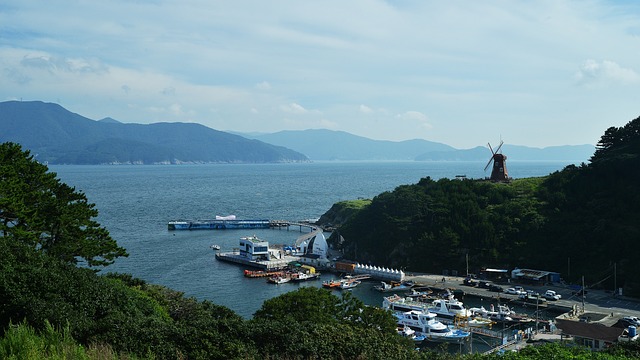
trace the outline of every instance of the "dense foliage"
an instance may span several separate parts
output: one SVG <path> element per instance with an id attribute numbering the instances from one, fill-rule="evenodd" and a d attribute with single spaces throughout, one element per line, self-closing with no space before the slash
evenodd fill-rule
<path id="1" fill-rule="evenodd" d="M 339 230 L 345 242 L 332 241 L 343 248 L 347 256 L 362 262 L 398 268 L 437 273 L 447 269 L 466 273 L 467 258 L 471 273 L 483 267 L 525 267 L 560 272 L 568 282 L 574 282 L 584 275 L 587 282 L 612 289 L 615 281 L 629 293 L 640 297 L 640 280 L 635 269 L 635 255 L 640 253 L 640 117 L 620 128 L 609 128 L 603 136 L 589 164 L 567 167 L 546 177 L 514 180 L 508 183 L 496 183 L 478 180 L 423 179 L 417 184 L 400 186 L 393 191 L 383 193 L 374 198 L 371 204 L 352 216 Z"/>
<path id="2" fill-rule="evenodd" d="M 119 247 L 106 230 L 94 220 L 98 213 L 94 204 L 88 203 L 86 196 L 58 180 L 55 173 L 49 173 L 46 166 L 35 161 L 28 151 L 23 151 L 19 145 L 11 143 L 2 143 L 0 147 L 0 234 L 5 237 L 24 244 L 70 263 L 75 263 L 81 258 L 90 266 L 111 264 L 116 257 L 127 255 L 125 249 Z"/>

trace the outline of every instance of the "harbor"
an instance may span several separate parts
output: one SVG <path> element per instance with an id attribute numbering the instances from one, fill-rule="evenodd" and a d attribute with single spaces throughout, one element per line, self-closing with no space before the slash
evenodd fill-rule
<path id="1" fill-rule="evenodd" d="M 269 226 L 260 238 L 256 235 L 240 237 L 238 245 L 230 250 L 214 247 L 216 260 L 238 264 L 246 279 L 262 278 L 271 286 L 278 286 L 281 291 L 291 291 L 303 281 L 320 279 L 322 273 L 322 281 L 310 281 L 308 285 L 352 292 L 357 298 L 371 298 L 364 303 L 384 308 L 383 299 L 392 296 L 401 297 L 405 303 L 422 301 L 422 308 L 396 310 L 397 315 L 409 311 L 417 312 L 415 316 L 425 313 L 424 322 L 435 313 L 433 321 L 443 324 L 449 333 L 448 337 L 427 336 L 426 327 L 416 330 L 408 324 L 399 324 L 399 333 L 414 338 L 416 342 L 442 342 L 457 344 L 463 352 L 477 351 L 484 352 L 517 349 L 544 337 L 546 341 L 560 341 L 563 333 L 556 325 L 557 317 L 569 313 L 578 314 L 576 300 L 567 295 L 567 288 L 545 284 L 531 285 L 527 295 L 505 292 L 506 279 L 500 285 L 487 281 L 471 281 L 459 276 L 407 273 L 401 270 L 354 262 L 343 259 L 328 247 L 322 228 L 310 223 L 282 221 L 277 221 L 278 226 Z M 281 244 L 271 245 L 265 239 L 281 232 L 272 229 L 292 229 L 302 232 L 291 245 Z M 466 312 L 462 315 L 446 314 L 452 305 L 444 302 L 446 298 L 460 300 L 460 307 Z M 558 298 L 551 302 L 530 294 L 546 292 L 558 293 Z M 445 332 L 440 324 L 433 328 Z M 564 340 L 573 338 L 564 334 Z"/>

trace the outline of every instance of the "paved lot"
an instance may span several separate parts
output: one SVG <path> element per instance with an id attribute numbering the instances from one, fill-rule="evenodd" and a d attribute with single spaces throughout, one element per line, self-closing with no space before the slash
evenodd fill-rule
<path id="1" fill-rule="evenodd" d="M 636 316 L 640 317 L 640 300 L 622 296 L 618 296 L 614 297 L 612 292 L 608 292 L 603 290 L 588 290 L 584 300 L 584 310 L 587 312 L 596 312 L 608 314 L 612 313 L 616 316 Z M 472 293 L 479 296 L 494 297 L 500 296 L 500 298 L 517 299 L 517 295 L 511 295 L 504 293 L 491 292 L 485 289 L 476 288 L 463 285 L 464 277 L 444 276 L 445 282 L 442 283 L 443 276 L 431 274 L 407 274 L 406 279 L 427 286 L 431 286 L 444 287 L 463 290 L 467 293 Z M 583 305 L 583 298 L 580 296 L 572 295 L 572 290 L 565 286 L 535 286 L 511 283 L 513 284 L 499 284 L 504 288 L 520 285 L 526 289 L 530 289 L 542 294 L 548 289 L 553 290 L 562 295 L 562 299 L 557 301 L 548 301 L 549 306 L 561 306 L 569 309 L 576 305 L 580 311 Z"/>

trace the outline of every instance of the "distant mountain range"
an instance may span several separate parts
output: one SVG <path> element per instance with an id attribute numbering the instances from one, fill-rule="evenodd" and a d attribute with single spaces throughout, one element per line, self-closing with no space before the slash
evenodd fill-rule
<path id="1" fill-rule="evenodd" d="M 397 142 L 389 141 L 374 140 L 339 131 L 319 130 L 285 131 L 268 134 L 239 134 L 246 137 L 289 148 L 305 154 L 312 160 L 324 161 L 329 160 L 405 160 L 428 161 L 488 161 L 492 155 L 488 147 L 479 146 L 471 149 L 457 149 L 445 144 L 418 139 Z M 534 161 L 557 161 L 586 162 L 593 154 L 596 148 L 592 145 L 568 145 L 539 148 L 505 144 L 499 150 L 511 160 Z"/>
<path id="2" fill-rule="evenodd" d="M 470 149 L 457 149 L 445 144 L 418 139 L 397 142 L 374 140 L 340 131 L 322 130 L 283 131 L 269 134 L 248 134 L 224 132 L 193 123 L 174 123 L 136 124 L 122 123 L 109 117 L 96 121 L 71 112 L 56 104 L 33 101 L 27 102 L 9 101 L 0 103 L 0 142 L 17 142 L 27 149 L 40 161 L 55 164 L 167 164 L 190 163 L 255 163 L 321 161 L 393 160 L 440 161 L 488 161 L 491 156 L 489 149 L 481 146 Z M 511 160 L 528 160 L 585 162 L 594 154 L 594 145 L 559 146 L 543 148 L 535 148 L 505 144 L 500 151 Z"/>
<path id="3" fill-rule="evenodd" d="M 54 164 L 166 164 L 189 163 L 256 163 L 309 161 L 306 156 L 293 150 L 209 128 L 199 124 L 185 123 L 125 124 L 110 118 L 95 121 L 71 112 L 56 104 L 34 101 L 28 102 L 11 101 L 0 103 L 0 142 L 14 142 L 31 151 L 38 161 Z"/>

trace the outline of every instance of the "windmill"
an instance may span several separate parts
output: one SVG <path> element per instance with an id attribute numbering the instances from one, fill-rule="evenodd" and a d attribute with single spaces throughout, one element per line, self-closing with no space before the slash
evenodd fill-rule
<path id="1" fill-rule="evenodd" d="M 502 140 L 494 152 L 489 142 L 488 145 L 491 151 L 492 155 L 484 169 L 486 171 L 490 164 L 493 162 L 493 166 L 490 178 L 491 181 L 508 181 L 509 178 L 506 166 L 506 161 L 507 157 L 499 152 L 503 144 Z"/>

